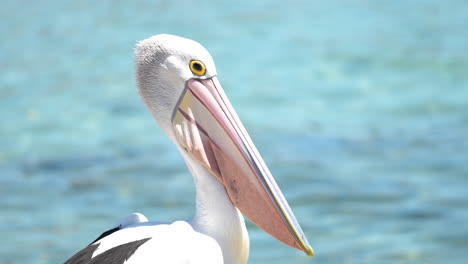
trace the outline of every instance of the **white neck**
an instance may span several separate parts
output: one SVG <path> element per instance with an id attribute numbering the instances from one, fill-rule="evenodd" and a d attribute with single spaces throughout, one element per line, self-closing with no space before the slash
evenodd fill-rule
<path id="1" fill-rule="evenodd" d="M 224 259 L 224 264 L 243 264 L 247 263 L 249 252 L 249 239 L 243 216 L 232 203 L 229 198 L 223 185 L 205 168 L 186 154 L 185 151 L 181 150 L 182 155 L 193 176 L 196 187 L 196 210 L 195 215 L 191 222 L 192 226 L 196 231 L 207 235 L 215 239 L 219 244 L 222 250 Z"/>

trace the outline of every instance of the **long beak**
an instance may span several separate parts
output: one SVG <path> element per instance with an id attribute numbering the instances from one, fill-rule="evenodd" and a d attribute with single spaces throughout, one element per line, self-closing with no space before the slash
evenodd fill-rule
<path id="1" fill-rule="evenodd" d="M 287 202 L 230 103 L 216 77 L 204 80 L 191 79 L 187 82 L 173 115 L 172 122 L 178 142 L 187 150 L 190 155 L 210 171 L 224 185 L 232 203 L 247 217 L 259 227 L 287 245 L 302 250 L 312 257 L 314 253 Z"/>

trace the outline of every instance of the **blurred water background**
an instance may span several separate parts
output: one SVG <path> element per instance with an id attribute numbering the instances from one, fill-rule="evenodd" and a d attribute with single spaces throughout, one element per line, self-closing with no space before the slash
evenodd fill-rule
<path id="1" fill-rule="evenodd" d="M 251 249 L 250 263 L 467 263 L 468 252 L 468 2 L 459 0 L 447 1 L 369 1 L 363 0 L 295 1 L 86 1 L 2 1 L 0 31 L 0 236 L 3 240 L 0 250 L 1 263 L 61 263 L 129 213 L 142 212 L 153 220 L 190 219 L 194 209 L 194 188 L 192 180 L 178 152 L 163 134 L 141 102 L 135 86 L 133 52 L 136 41 L 161 33 L 170 33 L 194 39 L 205 45 L 216 61 L 220 80 L 240 116 L 289 201 L 316 252 L 313 259 L 280 243 L 250 223 Z"/>

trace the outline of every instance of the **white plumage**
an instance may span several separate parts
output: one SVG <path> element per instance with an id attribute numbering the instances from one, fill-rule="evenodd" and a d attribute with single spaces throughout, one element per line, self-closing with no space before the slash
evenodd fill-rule
<path id="1" fill-rule="evenodd" d="M 182 221 L 178 221 L 171 224 L 157 224 L 149 222 L 131 225 L 100 240 L 98 249 L 93 254 L 94 257 L 108 250 L 117 246 L 151 237 L 152 238 L 140 246 L 129 258 L 126 263 L 144 264 L 165 263 L 169 264 L 190 263 L 196 264 L 209 263 L 223 263 L 223 257 L 222 252 L 217 242 L 209 236 L 196 232 L 188 222 Z"/>

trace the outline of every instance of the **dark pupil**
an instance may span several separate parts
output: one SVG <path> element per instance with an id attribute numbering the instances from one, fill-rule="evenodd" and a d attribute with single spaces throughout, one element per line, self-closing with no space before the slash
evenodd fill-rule
<path id="1" fill-rule="evenodd" d="M 202 65 L 199 63 L 194 63 L 193 66 L 196 71 L 202 71 Z"/>

